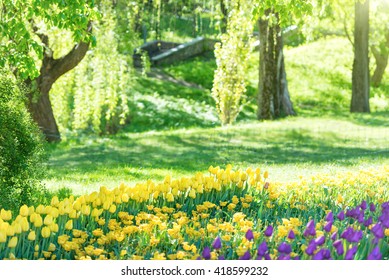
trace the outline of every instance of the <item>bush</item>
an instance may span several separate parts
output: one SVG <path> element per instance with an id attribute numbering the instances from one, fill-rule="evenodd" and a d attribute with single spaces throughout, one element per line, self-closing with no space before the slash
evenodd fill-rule
<path id="1" fill-rule="evenodd" d="M 42 194 L 43 188 L 40 184 L 38 179 L 42 172 L 43 147 L 41 134 L 30 118 L 23 101 L 23 96 L 20 89 L 10 75 L 0 72 L 0 208 L 10 209 L 14 209 L 23 204 L 30 204 Z"/>

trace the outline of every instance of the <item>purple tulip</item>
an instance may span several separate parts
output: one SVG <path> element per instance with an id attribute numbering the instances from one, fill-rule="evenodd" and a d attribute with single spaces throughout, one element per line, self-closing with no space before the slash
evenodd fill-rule
<path id="1" fill-rule="evenodd" d="M 312 260 L 322 260 L 324 259 L 323 254 L 321 250 L 320 250 L 313 256 Z"/>
<path id="2" fill-rule="evenodd" d="M 371 212 L 375 212 L 376 211 L 376 207 L 374 203 L 370 203 L 369 208 Z"/>
<path id="3" fill-rule="evenodd" d="M 222 255 L 218 257 L 218 260 L 225 260 L 225 257 Z"/>
<path id="4" fill-rule="evenodd" d="M 333 245 L 335 248 L 338 255 L 343 255 L 344 251 L 344 248 L 342 240 L 336 240 L 333 244 Z"/>
<path id="5" fill-rule="evenodd" d="M 271 258 L 270 254 L 266 253 L 268 254 L 265 254 L 264 259 L 267 260 L 271 260 Z"/>
<path id="6" fill-rule="evenodd" d="M 382 259 L 382 255 L 378 246 L 374 248 L 370 254 L 369 254 L 367 259 L 370 260 L 380 260 Z"/>
<path id="7" fill-rule="evenodd" d="M 369 218 L 364 220 L 363 224 L 365 227 L 369 227 L 372 223 L 373 221 L 371 215 Z"/>
<path id="8" fill-rule="evenodd" d="M 270 224 L 266 229 L 264 233 L 265 235 L 265 236 L 269 237 L 272 236 L 273 232 L 273 228 Z"/>
<path id="9" fill-rule="evenodd" d="M 382 224 L 385 228 L 389 228 L 389 212 L 387 213 L 383 213 L 378 219 Z"/>
<path id="10" fill-rule="evenodd" d="M 360 214 L 362 215 L 359 215 L 357 219 L 358 223 L 363 224 L 364 222 L 364 215 Z"/>
<path id="11" fill-rule="evenodd" d="M 281 255 L 276 259 L 281 260 L 290 260 L 291 259 L 290 255 Z"/>
<path id="12" fill-rule="evenodd" d="M 311 236 L 315 236 L 316 234 L 315 225 L 314 220 L 310 220 L 307 225 L 305 231 L 304 229 L 304 233 L 303 233 L 305 237 Z"/>
<path id="13" fill-rule="evenodd" d="M 247 231 L 245 235 L 246 239 L 250 241 L 254 239 L 254 237 L 253 233 L 251 229 L 247 230 Z"/>
<path id="14" fill-rule="evenodd" d="M 334 242 L 336 240 L 337 236 L 337 232 L 334 232 L 331 236 L 331 238 Z"/>
<path id="15" fill-rule="evenodd" d="M 212 245 L 213 248 L 217 250 L 221 248 L 221 238 L 218 236 L 214 241 Z"/>
<path id="16" fill-rule="evenodd" d="M 331 257 L 331 251 L 328 249 L 322 248 L 324 249 L 321 249 L 324 259 L 325 259 L 329 260 Z"/>
<path id="17" fill-rule="evenodd" d="M 345 214 L 346 217 L 354 217 L 355 213 L 355 209 L 348 209 Z"/>
<path id="18" fill-rule="evenodd" d="M 374 225 L 371 230 L 375 237 L 379 239 L 383 238 L 384 236 L 384 229 L 380 223 L 378 223 Z"/>
<path id="19" fill-rule="evenodd" d="M 251 256 L 249 251 L 246 251 L 243 256 L 242 256 L 238 259 L 243 260 L 250 260 Z"/>
<path id="20" fill-rule="evenodd" d="M 346 218 L 345 217 L 344 211 L 341 211 L 337 216 L 340 221 L 342 221 Z"/>
<path id="21" fill-rule="evenodd" d="M 328 221 L 323 228 L 326 232 L 330 232 L 332 227 L 332 222 L 330 221 Z"/>
<path id="22" fill-rule="evenodd" d="M 211 252 L 209 247 L 205 247 L 203 250 L 202 255 L 204 259 L 209 260 L 211 257 Z"/>
<path id="23" fill-rule="evenodd" d="M 293 230 L 290 230 L 287 237 L 290 239 L 295 239 L 295 234 Z"/>
<path id="24" fill-rule="evenodd" d="M 353 228 L 349 227 L 343 231 L 340 236 L 342 238 L 347 239 L 352 235 L 354 231 L 353 232 Z"/>
<path id="25" fill-rule="evenodd" d="M 279 253 L 290 254 L 292 250 L 291 247 L 288 243 L 284 242 L 280 244 L 278 248 Z"/>
<path id="26" fill-rule="evenodd" d="M 321 249 L 314 255 L 312 259 L 315 260 L 326 260 L 330 259 L 331 255 L 330 250 L 322 248 L 323 249 Z"/>
<path id="27" fill-rule="evenodd" d="M 314 252 L 317 248 L 317 246 L 314 240 L 311 240 L 305 252 L 309 255 L 313 255 Z"/>
<path id="28" fill-rule="evenodd" d="M 257 252 L 258 256 L 262 258 L 267 253 L 268 249 L 266 241 L 263 241 L 259 246 Z"/>
<path id="29" fill-rule="evenodd" d="M 325 236 L 321 236 L 315 239 L 315 241 L 316 245 L 319 246 L 323 245 L 325 241 Z"/>
<path id="30" fill-rule="evenodd" d="M 364 200 L 363 200 L 360 206 L 362 210 L 366 210 L 367 208 L 367 202 Z"/>
<path id="31" fill-rule="evenodd" d="M 334 219 L 333 212 L 329 212 L 327 215 L 325 220 L 328 222 L 334 222 Z"/>
<path id="32" fill-rule="evenodd" d="M 359 247 L 355 246 L 351 248 L 346 252 L 345 259 L 346 260 L 353 260 L 358 249 L 358 248 Z"/>

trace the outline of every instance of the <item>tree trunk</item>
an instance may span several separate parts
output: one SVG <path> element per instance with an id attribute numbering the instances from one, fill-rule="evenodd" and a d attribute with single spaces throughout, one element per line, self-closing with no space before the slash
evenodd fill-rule
<path id="1" fill-rule="evenodd" d="M 226 33 L 227 29 L 228 21 L 228 12 L 227 8 L 225 4 L 225 0 L 220 0 L 220 8 L 222 16 L 221 21 L 221 32 L 222 34 Z"/>
<path id="2" fill-rule="evenodd" d="M 258 21 L 259 27 L 260 49 L 259 53 L 260 55 L 259 88 L 260 91 L 258 95 L 258 119 L 272 119 L 271 106 L 271 100 L 273 83 L 272 80 L 273 76 L 269 75 L 269 71 L 273 62 L 272 53 L 268 50 L 273 48 L 270 45 L 274 42 L 268 39 L 270 35 L 271 28 L 269 28 L 269 21 L 261 19 Z"/>
<path id="3" fill-rule="evenodd" d="M 357 1 L 355 4 L 355 17 L 354 40 L 354 60 L 352 72 L 352 96 L 350 110 L 352 112 L 370 112 L 369 100 L 370 92 L 369 55 L 369 0 L 367 0 L 363 4 Z"/>
<path id="4" fill-rule="evenodd" d="M 388 64 L 389 54 L 389 28 L 388 28 L 384 31 L 386 31 L 385 38 L 385 42 L 381 45 L 377 47 L 375 46 L 372 47 L 372 52 L 376 62 L 376 67 L 374 71 L 374 73 L 371 80 L 373 87 L 377 87 L 381 84 L 386 68 Z"/>
<path id="5" fill-rule="evenodd" d="M 28 109 L 33 119 L 37 124 L 49 142 L 56 142 L 61 140 L 60 134 L 53 112 L 49 94 L 53 84 L 57 79 L 78 65 L 85 56 L 87 51 L 89 48 L 89 43 L 81 42 L 75 46 L 68 54 L 58 59 L 53 59 L 53 53 L 48 46 L 48 37 L 45 35 L 39 34 L 42 40 L 42 42 L 46 47 L 39 76 L 33 81 L 27 79 L 26 84 L 31 87 L 30 93 L 28 96 Z M 91 23 L 88 27 L 88 32 L 91 32 Z"/>
<path id="6" fill-rule="evenodd" d="M 295 115 L 288 88 L 283 51 L 283 38 L 281 29 L 278 23 L 272 25 L 271 26 L 267 20 L 260 19 L 258 22 L 259 28 L 259 38 L 260 42 L 259 51 L 260 56 L 259 79 L 258 110 L 258 119 L 271 119 L 289 115 Z M 272 12 L 270 11 L 266 11 L 266 17 Z"/>

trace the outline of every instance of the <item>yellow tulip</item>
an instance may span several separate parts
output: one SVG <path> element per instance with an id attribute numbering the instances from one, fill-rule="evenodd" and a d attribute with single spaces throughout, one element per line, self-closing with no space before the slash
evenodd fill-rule
<path id="1" fill-rule="evenodd" d="M 194 189 L 191 189 L 189 193 L 189 197 L 194 198 L 192 199 L 196 198 L 196 193 Z"/>
<path id="2" fill-rule="evenodd" d="M 54 196 L 51 200 L 51 205 L 55 207 L 57 207 L 59 203 L 59 200 L 57 196 Z"/>
<path id="3" fill-rule="evenodd" d="M 43 205 L 38 205 L 38 206 L 35 210 L 35 212 L 39 214 L 43 214 L 45 209 Z"/>
<path id="4" fill-rule="evenodd" d="M 13 225 L 12 225 L 8 226 L 8 227 L 6 231 L 7 236 L 14 236 L 15 234 L 15 229 Z"/>
<path id="5" fill-rule="evenodd" d="M 81 209 L 82 214 L 88 216 L 90 215 L 91 210 L 89 205 L 83 205 Z"/>
<path id="6" fill-rule="evenodd" d="M 50 237 L 51 232 L 49 227 L 46 226 L 42 228 L 41 234 L 43 238 L 47 238 Z"/>
<path id="7" fill-rule="evenodd" d="M 80 211 L 81 209 L 81 202 L 77 200 L 75 203 L 74 201 L 73 208 L 74 209 L 77 211 Z"/>
<path id="8" fill-rule="evenodd" d="M 57 249 L 56 248 L 55 244 L 51 243 L 50 244 L 48 250 L 49 252 L 53 252 Z"/>
<path id="9" fill-rule="evenodd" d="M 20 210 L 19 212 L 21 216 L 25 217 L 29 215 L 29 209 L 27 205 L 23 205 L 20 209 Z"/>
<path id="10" fill-rule="evenodd" d="M 0 223 L 0 231 L 2 231 L 6 232 L 9 226 L 10 226 L 8 222 L 2 222 L 4 223 Z"/>
<path id="11" fill-rule="evenodd" d="M 59 228 L 58 224 L 54 223 L 49 226 L 49 227 L 52 233 L 53 232 L 58 232 Z"/>
<path id="12" fill-rule="evenodd" d="M 21 227 L 23 232 L 25 232 L 29 230 L 30 228 L 30 226 L 26 217 L 24 217 L 20 222 Z"/>
<path id="13" fill-rule="evenodd" d="M 46 216 L 44 220 L 44 224 L 47 226 L 51 225 L 53 222 L 53 217 L 49 214 L 47 215 Z"/>
<path id="14" fill-rule="evenodd" d="M 31 231 L 28 235 L 28 240 L 33 241 L 35 241 L 36 237 L 36 235 L 35 231 Z"/>
<path id="15" fill-rule="evenodd" d="M 127 203 L 129 201 L 129 197 L 127 193 L 124 193 L 121 197 L 122 201 L 125 203 Z"/>
<path id="16" fill-rule="evenodd" d="M 72 230 L 73 228 L 73 220 L 70 220 L 66 222 L 65 227 L 66 230 Z"/>
<path id="17" fill-rule="evenodd" d="M 17 244 L 18 240 L 19 239 L 15 236 L 11 238 L 8 243 L 8 248 L 15 248 Z"/>
<path id="18" fill-rule="evenodd" d="M 20 234 L 22 231 L 22 227 L 20 223 L 15 223 L 14 226 L 14 230 L 15 234 Z"/>
<path id="19" fill-rule="evenodd" d="M 52 208 L 51 212 L 49 213 L 53 218 L 57 218 L 59 215 L 59 209 L 55 208 Z"/>
<path id="20" fill-rule="evenodd" d="M 0 214 L 1 219 L 5 221 L 11 220 L 12 218 L 12 213 L 9 209 L 8 211 L 3 209 L 1 209 Z"/>
<path id="21" fill-rule="evenodd" d="M 37 227 L 41 227 L 43 223 L 43 221 L 42 217 L 38 214 L 37 215 L 34 222 L 34 226 Z"/>
<path id="22" fill-rule="evenodd" d="M 29 211 L 29 215 L 32 215 L 30 214 L 35 213 L 35 207 L 34 206 L 30 206 L 28 209 Z"/>
<path id="23" fill-rule="evenodd" d="M 5 232 L 1 230 L 0 233 L 0 243 L 5 243 L 7 239 L 7 237 L 6 232 Z"/>
<path id="24" fill-rule="evenodd" d="M 70 211 L 69 216 L 69 217 L 73 219 L 77 218 L 78 215 L 77 214 L 76 210 L 74 209 Z"/>
<path id="25" fill-rule="evenodd" d="M 110 214 L 111 213 L 115 213 L 116 211 L 116 205 L 114 204 L 112 204 L 109 209 Z"/>
<path id="26" fill-rule="evenodd" d="M 166 196 L 166 200 L 169 202 L 173 202 L 174 201 L 174 197 L 172 193 L 168 193 Z"/>

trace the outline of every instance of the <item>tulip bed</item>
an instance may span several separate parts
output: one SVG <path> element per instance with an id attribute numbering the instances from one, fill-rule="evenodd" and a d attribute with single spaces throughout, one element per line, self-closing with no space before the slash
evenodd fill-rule
<path id="1" fill-rule="evenodd" d="M 269 183 L 267 171 L 262 173 L 260 169 L 234 170 L 229 164 L 225 169 L 211 166 L 207 174 L 199 173 L 190 178 L 172 179 L 169 175 L 160 183 L 149 181 L 130 187 L 123 184 L 112 190 L 102 187 L 98 191 L 75 198 L 72 196 L 61 201 L 55 196 L 49 205 L 29 206 L 23 204 L 18 214 L 2 209 L 0 221 L 0 259 L 199 259 L 360 259 L 389 259 L 389 191 L 389 167 L 385 166 L 376 169 L 333 175 L 318 175 L 298 182 L 286 183 Z"/>

